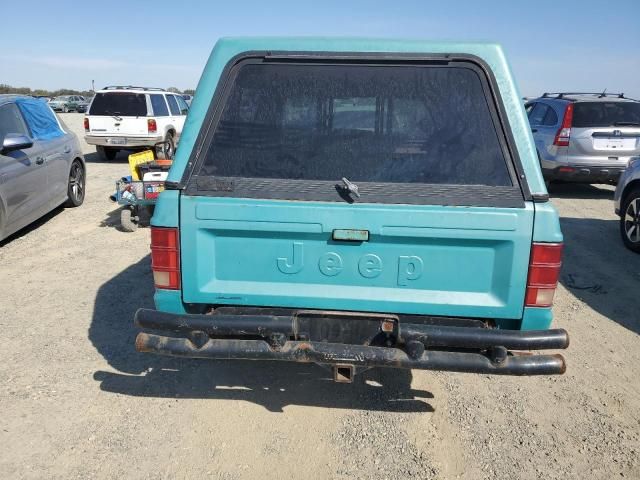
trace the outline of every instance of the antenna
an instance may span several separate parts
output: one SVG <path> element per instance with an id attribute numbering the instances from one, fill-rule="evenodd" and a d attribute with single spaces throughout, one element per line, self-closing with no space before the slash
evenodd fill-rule
<path id="1" fill-rule="evenodd" d="M 600 95 L 599 98 L 602 98 L 606 96 L 606 93 L 607 89 L 606 87 Z"/>

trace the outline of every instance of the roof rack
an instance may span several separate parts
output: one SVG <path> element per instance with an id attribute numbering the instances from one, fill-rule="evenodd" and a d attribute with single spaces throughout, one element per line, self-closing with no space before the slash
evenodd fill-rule
<path id="1" fill-rule="evenodd" d="M 542 96 L 542 98 L 548 98 L 554 96 L 559 99 L 561 99 L 567 96 L 580 95 L 593 95 L 599 98 L 609 97 L 626 98 L 623 93 L 609 93 L 605 91 L 601 92 L 545 92 Z"/>
<path id="2" fill-rule="evenodd" d="M 133 90 L 156 91 L 165 91 L 165 89 L 161 88 L 149 87 L 145 87 L 128 85 L 124 86 L 118 85 L 112 86 L 114 85 L 110 86 L 107 86 L 102 89 L 105 90 Z"/>

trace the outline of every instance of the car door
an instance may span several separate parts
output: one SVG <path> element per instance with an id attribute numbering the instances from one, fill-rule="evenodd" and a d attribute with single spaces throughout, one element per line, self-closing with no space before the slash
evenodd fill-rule
<path id="1" fill-rule="evenodd" d="M 170 111 L 171 119 L 171 123 L 176 131 L 175 142 L 177 143 L 183 127 L 184 123 L 184 115 L 182 115 L 181 110 L 178 105 L 177 96 L 169 94 L 166 96 Z"/>
<path id="2" fill-rule="evenodd" d="M 47 140 L 47 144 L 42 146 L 46 151 L 46 164 L 47 178 L 49 193 L 49 200 L 56 206 L 66 199 L 69 174 L 73 153 L 73 148 L 72 136 L 66 132 L 64 135 L 53 139 Z"/>
<path id="3" fill-rule="evenodd" d="M 189 107 L 187 103 L 183 97 L 177 94 L 176 98 L 178 105 L 180 109 L 180 121 L 179 125 L 176 125 L 177 130 L 179 127 L 178 134 L 180 135 L 184 126 L 186 119 L 188 113 Z"/>
<path id="4" fill-rule="evenodd" d="M 34 144 L 37 143 L 42 150 L 42 155 L 45 160 L 45 164 L 47 176 L 47 201 L 52 209 L 66 199 L 68 182 L 69 172 L 73 155 L 73 135 L 66 132 L 51 138 L 34 140 Z M 41 115 L 46 115 L 50 117 L 50 122 L 59 123 L 54 113 L 49 109 L 42 109 Z M 29 124 L 30 119 L 26 118 L 27 125 L 33 133 L 33 126 Z"/>
<path id="5" fill-rule="evenodd" d="M 30 223 L 41 216 L 45 212 L 49 198 L 49 194 L 47 190 L 46 155 L 45 149 L 41 142 L 34 141 L 33 146 L 29 148 L 0 153 L 0 200 L 2 204 L 3 214 L 3 228 L 5 232 L 14 231 Z M 0 138 L 10 133 L 32 136 L 18 107 L 14 103 L 10 103 L 0 106 Z"/>
<path id="6" fill-rule="evenodd" d="M 544 120 L 550 107 L 542 102 L 537 102 L 529 112 L 529 121 L 537 150 L 542 162 L 543 161 L 548 158 L 549 154 L 548 149 L 552 142 L 546 144 L 546 128 L 544 124 Z"/>
<path id="7" fill-rule="evenodd" d="M 49 209 L 55 208 L 66 199 L 68 178 L 74 147 L 74 136 L 63 130 L 58 118 L 51 109 L 40 103 L 36 103 L 25 100 L 18 100 L 18 105 L 36 147 L 40 149 L 45 168 L 47 179 L 47 187 L 44 192 Z"/>
<path id="8" fill-rule="evenodd" d="M 555 162 L 552 165 L 550 162 L 556 159 L 558 153 L 556 148 L 554 146 L 554 140 L 559 128 L 560 118 L 559 116 L 551 105 L 545 105 L 547 108 L 541 121 L 537 127 L 537 135 L 539 142 L 540 148 L 545 148 L 544 153 L 541 153 L 541 157 L 544 169 L 557 166 Z"/>

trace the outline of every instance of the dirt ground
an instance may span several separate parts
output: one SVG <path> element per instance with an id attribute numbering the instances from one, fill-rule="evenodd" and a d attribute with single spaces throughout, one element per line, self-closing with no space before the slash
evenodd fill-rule
<path id="1" fill-rule="evenodd" d="M 166 478 L 265 479 L 297 478 L 340 479 L 460 478 L 581 479 L 640 478 L 640 257 L 623 249 L 614 212 L 611 187 L 557 186 L 552 198 L 561 215 L 567 250 L 555 307 L 556 325 L 570 331 L 571 345 L 567 352 L 568 370 L 564 376 L 523 378 L 401 371 L 369 371 L 354 385 L 333 384 L 324 368 L 305 365 L 182 360 L 135 353 L 132 317 L 137 307 L 152 307 L 152 282 L 148 255 L 149 231 L 144 228 L 130 234 L 117 230 L 118 210 L 108 199 L 114 180 L 127 172 L 125 155 L 110 163 L 99 162 L 93 147 L 85 145 L 88 168 L 88 195 L 82 208 L 56 211 L 34 225 L 0 244 L 0 479 Z M 62 114 L 66 123 L 81 135 L 82 114 Z"/>

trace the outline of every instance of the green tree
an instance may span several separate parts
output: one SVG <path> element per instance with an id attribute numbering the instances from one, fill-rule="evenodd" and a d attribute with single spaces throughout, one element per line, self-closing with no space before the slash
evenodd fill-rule
<path id="1" fill-rule="evenodd" d="M 5 84 L 0 84 L 0 94 L 16 94 L 40 96 L 46 96 L 53 97 L 63 95 L 73 95 L 92 96 L 95 92 L 87 91 L 80 91 L 72 89 L 65 89 L 65 88 L 52 91 L 44 89 L 37 89 L 33 90 L 28 87 L 15 87 Z"/>

